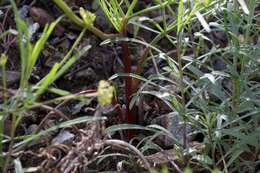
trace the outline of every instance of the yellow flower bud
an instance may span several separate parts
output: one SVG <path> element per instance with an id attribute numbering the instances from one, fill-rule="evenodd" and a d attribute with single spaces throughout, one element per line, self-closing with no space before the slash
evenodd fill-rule
<path id="1" fill-rule="evenodd" d="M 92 25 L 93 25 L 94 22 L 96 18 L 96 15 L 88 11 L 81 7 L 80 8 L 80 12 L 79 10 L 80 16 L 81 16 L 83 20 L 85 25 L 87 26 L 85 27 L 88 27 Z"/>
<path id="2" fill-rule="evenodd" d="M 98 91 L 97 89 L 98 96 L 97 96 L 99 104 L 103 106 L 110 104 L 112 102 L 114 91 L 114 87 L 108 82 L 104 80 L 102 80 L 99 82 Z"/>
<path id="3" fill-rule="evenodd" d="M 7 58 L 6 54 L 1 54 L 0 61 L 0 66 L 5 66 L 7 62 L 8 56 Z"/>

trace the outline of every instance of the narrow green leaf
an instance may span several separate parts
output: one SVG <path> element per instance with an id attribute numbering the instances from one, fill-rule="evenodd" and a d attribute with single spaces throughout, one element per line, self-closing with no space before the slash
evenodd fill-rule
<path id="1" fill-rule="evenodd" d="M 177 34 L 179 34 L 182 28 L 183 18 L 183 14 L 184 4 L 183 0 L 180 0 L 179 3 L 178 7 L 178 11 L 177 16 L 178 14 L 177 19 Z"/>
<path id="2" fill-rule="evenodd" d="M 45 76 L 41 83 L 42 84 L 38 86 L 37 90 L 35 96 L 36 94 L 36 98 L 40 96 L 47 88 L 55 79 L 55 76 L 58 70 L 59 66 L 60 65 L 56 63 L 52 68 L 50 72 Z"/>
<path id="3" fill-rule="evenodd" d="M 75 14 L 63 0 L 53 0 L 66 15 L 70 19 L 74 22 L 79 26 L 83 27 L 84 29 L 84 24 L 82 20 Z"/>
<path id="4" fill-rule="evenodd" d="M 34 67 L 40 53 L 44 47 L 45 44 L 53 31 L 55 27 L 61 19 L 60 17 L 59 19 L 58 19 L 54 22 L 49 25 L 47 24 L 45 27 L 41 37 L 36 43 L 33 49 L 30 57 L 28 61 L 29 61 L 28 68 L 28 78 L 32 72 L 33 68 Z"/>
<path id="5" fill-rule="evenodd" d="M 55 78 L 54 80 L 58 79 L 59 77 L 65 73 L 68 69 L 69 68 L 80 58 L 88 52 L 88 50 L 92 47 L 89 45 L 87 46 L 86 46 L 75 55 L 70 58 L 61 68 L 57 73 L 54 78 Z"/>

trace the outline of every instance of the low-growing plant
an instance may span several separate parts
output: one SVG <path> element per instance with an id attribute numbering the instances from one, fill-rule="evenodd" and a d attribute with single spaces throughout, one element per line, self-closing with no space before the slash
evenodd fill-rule
<path id="1" fill-rule="evenodd" d="M 92 14 L 88 11 L 85 11 L 82 7 L 80 10 L 81 19 L 75 15 L 63 0 L 53 0 L 64 12 L 70 19 L 80 26 L 87 29 L 92 32 L 99 37 L 104 40 L 110 38 L 123 37 L 127 37 L 127 27 L 129 18 L 133 14 L 133 10 L 137 2 L 137 0 L 123 4 L 127 6 L 127 10 L 125 13 L 122 7 L 123 5 L 116 0 L 109 1 L 103 0 L 99 1 L 100 6 L 118 33 L 119 34 L 106 34 L 101 31 L 94 26 L 93 27 L 94 18 L 94 14 Z M 129 104 L 133 93 L 132 78 L 130 77 L 125 77 L 125 90 L 126 110 L 120 111 L 125 112 L 126 116 L 126 122 L 132 124 L 137 123 L 137 119 L 136 110 L 134 108 L 130 110 Z M 124 66 L 124 73 L 132 73 L 131 69 L 132 65 L 131 54 L 127 42 L 122 42 L 122 58 Z M 134 134 L 129 134 L 130 139 Z M 124 115 L 121 115 L 121 119 L 123 119 Z"/>
<path id="2" fill-rule="evenodd" d="M 194 126 L 204 137 L 202 142 L 207 146 L 201 154 L 188 153 L 189 149 L 183 151 L 183 153 L 193 156 L 185 163 L 196 164 L 213 171 L 216 166 L 224 172 L 238 172 L 242 170 L 252 172 L 256 171 L 253 165 L 258 165 L 256 153 L 259 153 L 259 128 L 257 124 L 259 111 L 259 102 L 257 98 L 259 94 L 259 79 L 255 78 L 255 73 L 260 69 L 258 58 L 259 44 L 253 43 L 253 34 L 256 29 L 259 33 L 259 27 L 254 22 L 254 10 L 258 1 L 251 1 L 247 4 L 243 1 L 225 2 L 227 1 L 208 1 L 209 3 L 204 5 L 200 3 L 179 1 L 177 16 L 177 20 L 173 22 L 164 21 L 166 28 L 160 32 L 164 31 L 165 36 L 176 50 L 176 54 L 170 59 L 166 56 L 170 53 L 165 53 L 153 47 L 154 43 L 149 45 L 149 49 L 154 51 L 152 58 L 156 57 L 165 59 L 168 65 L 159 70 L 163 71 L 159 75 L 153 74 L 147 79 L 142 79 L 145 83 L 139 90 L 135 99 L 147 94 L 155 96 L 162 100 L 170 106 L 173 112 L 177 112 L 179 116 L 183 117 L 185 122 Z M 179 88 L 179 92 L 173 94 L 170 90 L 158 85 L 155 80 L 166 81 Z M 215 39 L 225 39 L 209 37 L 215 32 L 222 33 L 222 37 L 228 36 L 224 49 Z M 146 90 L 146 85 L 158 86 L 159 90 Z M 216 22 L 207 24 L 205 19 L 201 19 L 201 15 Z M 221 67 L 214 65 L 214 59 L 223 63 Z M 202 25 L 202 29 L 191 35 L 190 31 L 194 32 L 195 28 L 201 28 Z M 176 31 L 176 37 L 167 34 L 171 31 Z M 187 147 L 185 137 L 187 134 L 184 130 L 184 148 Z M 171 6 L 166 6 L 170 13 L 174 11 Z M 247 154 L 252 157 L 244 163 Z M 198 37 L 199 43 L 195 42 Z M 208 45 L 209 40 L 212 46 Z M 198 15 L 198 10 L 201 14 Z M 140 76 L 133 76 L 140 78 Z"/>
<path id="3" fill-rule="evenodd" d="M 150 44 L 134 39 L 128 39 L 128 41 L 148 46 L 143 57 L 148 55 L 150 49 L 157 53 L 157 55 L 151 55 L 151 59 L 155 57 L 162 58 L 169 64 L 162 69 L 163 73 L 158 75 L 154 74 L 147 79 L 132 74 L 131 76 L 140 79 L 145 82 L 143 86 L 138 91 L 132 102 L 136 101 L 143 95 L 153 95 L 164 101 L 168 105 L 172 105 L 173 111 L 178 113 L 188 123 L 193 125 L 204 137 L 205 151 L 198 155 L 190 153 L 192 156 L 188 163 L 193 163 L 198 164 L 205 168 L 213 171 L 215 167 L 219 167 L 225 172 L 244 170 L 255 171 L 254 167 L 257 163 L 257 156 L 252 154 L 252 160 L 245 164 L 242 160 L 245 153 L 254 153 L 259 153 L 259 137 L 256 137 L 260 130 L 257 126 L 257 116 L 259 113 L 259 105 L 257 99 L 259 92 L 259 81 L 257 81 L 255 74 L 259 69 L 259 61 L 256 60 L 259 47 L 253 43 L 253 34 L 250 38 L 250 33 L 256 30 L 260 30 L 258 26 L 253 24 L 254 16 L 254 10 L 258 1 L 251 1 L 248 5 L 241 1 L 236 2 L 216 1 L 209 1 L 204 4 L 199 3 L 195 4 L 179 1 L 179 6 L 177 15 L 172 14 L 178 19 L 173 22 L 164 21 L 163 29 L 157 24 L 159 30 L 158 35 Z M 155 47 L 159 40 L 166 37 L 175 48 L 177 53 L 172 59 L 168 57 L 168 53 L 164 53 Z M 222 48 L 211 38 L 206 35 L 214 32 L 223 32 L 228 33 L 229 41 L 227 47 Z M 180 89 L 180 95 L 171 95 L 172 91 L 156 84 L 156 80 L 169 82 Z M 214 25 L 206 24 L 205 15 L 209 18 L 213 18 L 218 21 L 217 31 L 214 31 Z M 208 63 L 213 61 L 213 57 L 225 63 L 219 71 L 214 68 L 220 68 Z M 190 33 L 195 27 L 199 27 L 195 20 L 197 18 L 203 29 L 190 37 Z M 147 85 L 157 86 L 161 91 L 144 90 Z M 169 35 L 170 31 L 175 31 L 177 35 L 175 39 Z M 194 58 L 187 54 L 189 49 L 193 50 Z M 168 8 L 170 12 L 174 11 L 171 6 L 167 5 L 162 7 Z M 208 40 L 213 44 L 211 48 L 206 46 Z M 184 130 L 184 149 L 187 135 Z M 195 41 L 196 34 L 200 41 L 198 45 Z M 219 19 L 215 13 L 226 16 Z M 112 77 L 112 80 L 118 76 L 126 76 L 118 74 Z M 163 77 L 170 74 L 171 78 Z M 243 13 L 239 11 L 240 6 Z M 142 26 L 139 22 L 137 26 Z M 143 27 L 151 30 L 155 29 Z"/>
<path id="4" fill-rule="evenodd" d="M 36 62 L 39 57 L 39 55 L 55 27 L 61 18 L 52 23 L 45 26 L 41 38 L 34 44 L 31 43 L 27 24 L 20 17 L 14 1 L 11 2 L 15 16 L 17 31 L 18 43 L 20 54 L 21 67 L 19 88 L 15 92 L 11 91 L 7 88 L 6 81 L 5 67 L 8 60 L 8 57 L 4 54 L 1 55 L 0 62 L 2 73 L 2 85 L 1 89 L 3 93 L 3 103 L 1 103 L 0 112 L 0 120 L 1 144 L 0 142 L 1 158 L 0 162 L 2 172 L 7 172 L 14 150 L 21 146 L 16 143 L 17 139 L 15 135 L 16 128 L 18 127 L 27 111 L 33 108 L 44 106 L 46 104 L 54 101 L 49 100 L 44 103 L 38 102 L 39 98 L 47 91 L 51 84 L 55 82 L 62 74 L 84 54 L 92 47 L 88 45 L 73 55 L 73 52 L 79 43 L 86 30 L 84 29 L 73 45 L 71 49 L 63 59 L 61 62 L 55 64 L 47 75 L 36 84 L 30 84 L 29 80 Z M 40 134 L 35 135 L 34 134 L 21 138 L 20 144 L 27 144 L 32 140 L 36 140 Z M 70 122 L 64 123 L 64 127 L 73 125 L 74 124 L 87 121 L 93 121 L 93 118 L 83 117 L 83 119 L 75 120 Z M 11 124 L 10 137 L 7 137 L 4 133 L 5 121 L 11 117 Z M 8 145 L 8 152 L 3 152 L 3 145 Z M 92 94 L 83 97 L 91 97 L 96 96 Z M 60 128 L 62 127 L 56 126 L 49 130 Z"/>

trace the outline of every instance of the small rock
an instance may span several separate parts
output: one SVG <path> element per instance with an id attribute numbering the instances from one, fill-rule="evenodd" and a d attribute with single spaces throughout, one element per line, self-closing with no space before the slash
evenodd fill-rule
<path id="1" fill-rule="evenodd" d="M 48 52 L 47 51 L 43 52 L 46 55 L 47 59 L 44 64 L 46 67 L 50 67 L 50 68 L 54 66 L 54 64 L 62 60 L 62 56 L 63 58 L 64 56 L 65 55 L 59 52 L 58 51 L 53 53 L 54 54 L 50 54 L 53 52 Z"/>
<path id="2" fill-rule="evenodd" d="M 34 24 L 30 24 L 28 28 L 30 40 L 33 41 L 35 40 L 35 37 L 34 36 L 40 27 L 41 26 L 37 23 L 32 23 Z"/>
<path id="3" fill-rule="evenodd" d="M 225 48 L 228 44 L 228 37 L 226 33 L 222 31 L 213 31 L 210 36 L 213 41 L 215 44 L 220 46 L 220 48 Z"/>
<path id="4" fill-rule="evenodd" d="M 226 69 L 226 65 L 224 61 L 220 59 L 216 59 L 215 61 L 214 59 L 212 66 L 213 64 L 213 69 L 215 70 L 222 71 L 220 70 L 225 70 Z"/>
<path id="5" fill-rule="evenodd" d="M 63 52 L 68 51 L 70 48 L 71 44 L 69 40 L 67 39 L 64 40 L 60 42 L 62 43 L 60 43 L 56 46 Z"/>
<path id="6" fill-rule="evenodd" d="M 20 17 L 25 20 L 27 18 L 29 11 L 29 6 L 27 5 L 23 5 L 19 10 Z"/>
<path id="7" fill-rule="evenodd" d="M 38 125 L 34 124 L 32 124 L 28 127 L 27 131 L 28 135 L 35 133 L 38 128 Z"/>
<path id="8" fill-rule="evenodd" d="M 92 68 L 88 67 L 87 69 L 82 70 L 78 72 L 77 72 L 75 77 L 79 79 L 87 79 L 89 81 L 95 81 L 96 77 L 96 73 L 95 72 Z"/>
<path id="9" fill-rule="evenodd" d="M 75 40 L 77 37 L 77 35 L 73 33 L 65 33 L 66 37 L 71 40 Z"/>
<path id="10" fill-rule="evenodd" d="M 163 127 L 170 131 L 175 138 L 181 143 L 183 143 L 184 123 L 181 117 L 179 116 L 177 112 L 171 112 L 171 113 L 163 115 L 153 120 L 152 123 L 161 125 Z M 174 143 L 173 139 L 170 138 L 166 136 L 163 136 L 159 139 L 163 140 L 164 145 L 167 146 L 172 146 Z M 191 126 L 187 124 L 186 127 L 186 131 L 188 135 L 187 138 L 189 142 L 191 140 L 191 136 L 189 135 L 193 130 Z"/>
<path id="11" fill-rule="evenodd" d="M 99 28 L 106 33 L 108 33 L 112 31 L 112 27 L 104 13 L 102 9 L 100 8 L 98 9 L 97 9 L 95 13 L 96 15 L 95 25 L 99 26 L 97 27 Z"/>
<path id="12" fill-rule="evenodd" d="M 19 81 L 20 77 L 20 72 L 14 71 L 6 71 L 6 78 L 7 82 L 6 80 L 8 86 L 14 84 Z M 0 85 L 2 85 L 3 75 L 1 70 L 0 73 L 0 83 L 1 81 Z"/>
<path id="13" fill-rule="evenodd" d="M 33 19 L 35 22 L 40 23 L 38 24 L 42 27 L 45 27 L 46 24 L 55 21 L 54 17 L 49 14 L 48 12 L 41 8 L 33 7 L 32 6 L 29 10 L 30 15 Z M 57 36 L 62 36 L 64 34 L 65 30 L 60 24 L 57 24 L 56 28 L 55 26 L 54 34 Z"/>
<path id="14" fill-rule="evenodd" d="M 70 132 L 71 131 L 65 130 L 63 131 L 62 131 L 54 138 L 53 138 L 51 143 L 54 144 L 62 144 L 67 142 L 73 139 L 75 135 Z"/>
<path id="15" fill-rule="evenodd" d="M 51 136 L 51 134 L 50 136 L 47 132 L 47 134 L 40 135 L 40 136 L 37 140 L 33 140 L 31 144 L 34 145 L 42 144 L 45 143 L 45 142 L 50 140 Z M 37 133 L 36 132 L 38 130 L 39 126 L 36 124 L 32 124 L 27 128 L 26 133 L 28 135 L 33 135 L 34 133 L 39 134 L 39 133 L 43 133 L 44 131 L 45 130 L 41 130 Z"/>

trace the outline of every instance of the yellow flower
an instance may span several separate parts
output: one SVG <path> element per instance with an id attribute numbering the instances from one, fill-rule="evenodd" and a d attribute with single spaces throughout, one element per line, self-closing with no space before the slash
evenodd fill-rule
<path id="1" fill-rule="evenodd" d="M 108 82 L 104 80 L 102 80 L 99 82 L 98 91 L 97 89 L 98 96 L 97 96 L 99 104 L 103 106 L 110 104 L 112 102 L 114 91 L 114 87 Z"/>
<path id="2" fill-rule="evenodd" d="M 0 66 L 5 66 L 7 62 L 8 57 L 4 54 L 1 54 L 0 61 Z"/>
<path id="3" fill-rule="evenodd" d="M 85 25 L 86 25 L 86 27 L 92 26 L 96 18 L 96 15 L 92 13 L 91 12 L 84 9 L 85 8 L 80 7 L 80 11 L 79 12 L 83 20 Z"/>

